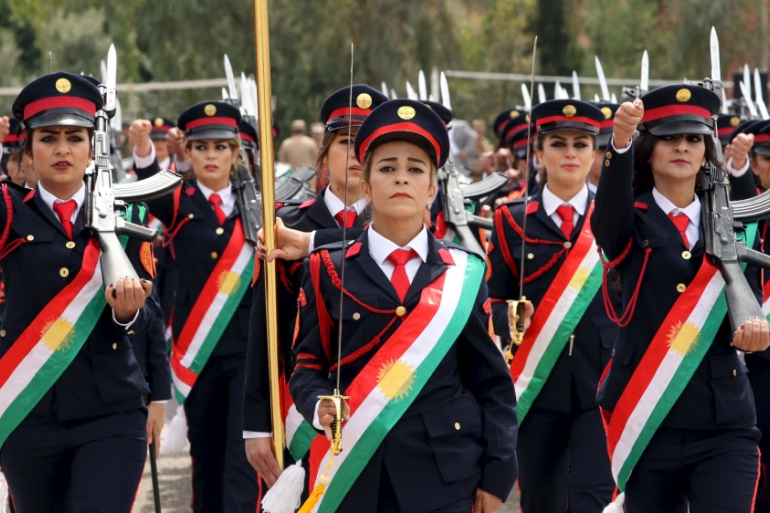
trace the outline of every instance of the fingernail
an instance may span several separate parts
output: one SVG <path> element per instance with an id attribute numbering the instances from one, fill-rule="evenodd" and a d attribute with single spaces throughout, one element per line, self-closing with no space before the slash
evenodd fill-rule
<path id="1" fill-rule="evenodd" d="M 140 281 L 143 283 L 147 283 L 147 280 L 146 280 L 142 278 Z"/>
<path id="2" fill-rule="evenodd" d="M 115 284 L 111 283 L 108 285 L 108 289 L 110 287 L 114 287 L 114 285 Z"/>
<path id="3" fill-rule="evenodd" d="M 744 325 L 741 325 L 739 328 L 739 330 L 743 330 L 744 329 Z"/>

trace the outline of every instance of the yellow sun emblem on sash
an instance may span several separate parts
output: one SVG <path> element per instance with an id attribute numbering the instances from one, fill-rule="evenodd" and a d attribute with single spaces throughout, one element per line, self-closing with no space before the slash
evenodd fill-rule
<path id="1" fill-rule="evenodd" d="M 240 285 L 240 278 L 238 274 L 232 271 L 225 271 L 219 276 L 218 283 L 218 287 L 220 291 L 224 294 L 229 295 L 233 293 Z"/>
<path id="2" fill-rule="evenodd" d="M 412 389 L 415 378 L 414 369 L 404 361 L 392 359 L 384 364 L 378 373 L 378 387 L 383 394 L 390 399 L 398 401 L 408 396 Z"/>
<path id="3" fill-rule="evenodd" d="M 590 275 L 590 270 L 580 267 L 576 271 L 569 284 L 569 287 L 575 290 L 580 290 L 588 279 Z"/>
<path id="4" fill-rule="evenodd" d="M 688 322 L 683 323 L 680 321 L 676 324 L 671 326 L 668 338 L 669 348 L 678 354 L 683 356 L 692 351 L 697 344 L 699 336 L 699 328 Z"/>
<path id="5" fill-rule="evenodd" d="M 48 321 L 44 326 L 41 332 L 40 338 L 44 345 L 52 351 L 63 350 L 67 348 L 72 343 L 74 336 L 74 325 L 65 319 L 61 318 Z"/>

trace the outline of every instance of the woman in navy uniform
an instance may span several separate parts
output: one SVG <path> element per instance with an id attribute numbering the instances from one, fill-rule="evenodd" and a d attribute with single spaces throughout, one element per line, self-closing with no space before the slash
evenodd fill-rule
<path id="1" fill-rule="evenodd" d="M 246 457 L 241 436 L 242 400 L 251 295 L 246 290 L 236 305 L 215 315 L 216 302 L 207 307 L 202 298 L 211 297 L 224 288 L 242 292 L 245 278 L 236 271 L 217 267 L 234 245 L 243 244 L 243 232 L 230 177 L 237 164 L 240 146 L 237 127 L 241 117 L 237 108 L 222 102 L 211 101 L 193 105 L 179 116 L 178 126 L 187 136 L 186 151 L 191 167 L 187 182 L 171 196 L 148 202 L 152 214 L 164 224 L 179 274 L 173 316 L 172 375 L 178 396 L 184 400 L 193 469 L 193 507 L 195 512 L 254 512 L 258 506 L 258 480 Z M 146 133 L 136 152 L 137 175 L 142 179 L 159 171 L 146 122 L 141 122 Z M 194 356 L 203 359 L 203 367 L 197 371 L 185 362 L 192 356 L 198 342 L 202 351 Z M 212 321 L 199 324 L 201 311 L 205 311 Z M 208 327 L 220 336 L 200 337 Z"/>
<path id="2" fill-rule="evenodd" d="M 490 319 L 481 258 L 456 245 L 435 239 L 424 226 L 424 212 L 436 193 L 436 169 L 444 164 L 449 150 L 448 134 L 440 118 L 420 101 L 392 100 L 375 109 L 361 126 L 355 141 L 356 154 L 362 163 L 361 188 L 372 211 L 372 225 L 346 248 L 339 243 L 317 249 L 306 264 L 300 302 L 300 327 L 295 346 L 297 361 L 289 386 L 296 405 L 306 421 L 330 435 L 334 408 L 329 400 L 319 400 L 318 395 L 331 395 L 339 371 L 342 394 L 354 393 L 358 382 L 377 373 L 380 388 L 392 402 L 406 401 L 402 415 L 377 431 L 382 438 L 365 457 L 355 456 L 359 446 L 346 446 L 338 459 L 349 453 L 361 464 L 360 473 L 346 476 L 345 493 L 335 511 L 412 512 L 494 512 L 508 495 L 516 478 L 515 444 L 517 427 L 513 386 L 501 355 L 490 337 Z M 453 283 L 457 265 L 473 266 L 480 273 L 463 297 L 468 304 L 457 327 L 446 334 L 444 350 L 433 371 L 418 366 L 416 374 L 425 373 L 419 385 L 408 364 L 397 359 L 386 361 L 381 369 L 370 369 L 397 344 L 411 343 L 413 339 L 399 328 L 421 322 L 420 311 L 439 282 Z M 347 422 L 342 427 L 343 444 L 347 443 L 346 430 L 355 430 L 372 412 L 359 404 L 365 397 L 353 396 L 345 406 Z M 388 369 L 398 365 L 410 375 L 401 387 L 388 388 Z M 336 329 L 342 329 L 342 353 L 337 355 Z M 431 344 L 441 331 L 439 327 L 419 344 Z M 344 283 L 338 280 L 342 258 L 346 259 Z M 344 287 L 345 296 L 340 319 L 340 287 Z M 332 479 L 325 496 L 332 495 L 336 483 Z"/>
<path id="3" fill-rule="evenodd" d="M 609 265 L 620 273 L 625 309 L 620 333 L 614 347 L 612 359 L 598 393 L 598 402 L 604 411 L 613 468 L 626 471 L 625 502 L 628 513 L 654 511 L 687 512 L 708 512 L 751 512 L 758 472 L 758 432 L 753 398 L 744 366 L 735 350 L 763 351 L 770 343 L 766 321 L 750 318 L 733 333 L 728 320 L 719 318 L 718 302 L 697 300 L 708 296 L 700 278 L 714 276 L 715 269 L 704 258 L 704 228 L 701 221 L 701 200 L 695 195 L 697 178 L 708 161 L 719 167 L 711 134 L 714 130 L 712 117 L 720 108 L 720 98 L 710 90 L 692 85 L 671 85 L 652 91 L 639 100 L 623 103 L 616 113 L 613 133 L 598 188 L 592 226 Z M 653 433 L 646 446 L 643 439 L 628 456 L 638 459 L 629 470 L 613 450 L 617 424 L 641 409 L 633 406 L 635 395 L 642 406 L 660 411 L 660 416 L 639 415 L 637 423 L 651 422 Z M 653 395 L 643 395 L 643 377 L 655 371 L 659 355 L 676 353 L 682 358 L 698 355 L 689 367 L 691 376 L 684 386 L 682 379 L 662 383 Z M 697 313 L 713 312 L 713 332 L 696 326 L 679 297 L 698 302 Z M 761 287 L 757 267 L 747 266 L 745 276 L 759 300 Z M 641 133 L 631 145 L 635 129 Z M 624 447 L 636 440 L 628 438 Z"/>
<path id="4" fill-rule="evenodd" d="M 590 298 L 580 315 L 570 321 L 571 329 L 553 337 L 553 369 L 534 376 L 525 369 L 518 375 L 520 359 L 532 358 L 547 340 L 526 339 L 514 357 L 512 370 L 515 380 L 544 380 L 542 387 L 532 399 L 519 404 L 520 427 L 517 451 L 520 467 L 519 481 L 522 510 L 561 513 L 568 509 L 573 512 L 601 512 L 611 498 L 614 488 L 606 451 L 606 439 L 596 399 L 596 391 L 601 374 L 608 361 L 618 329 L 606 316 L 599 278 L 588 283 Z M 544 313 L 543 324 L 561 322 L 556 314 L 546 315 L 564 281 L 570 282 L 575 266 L 569 261 L 584 253 L 582 239 L 587 249 L 594 241 L 585 222 L 595 199 L 585 183 L 592 165 L 600 127 L 606 116 L 596 106 L 577 100 L 551 100 L 538 105 L 532 109 L 533 130 L 537 133 L 536 147 L 538 160 L 544 168 L 545 185 L 531 196 L 527 205 L 521 200 L 499 207 L 495 214 L 495 229 L 489 247 L 489 293 L 492 298 L 496 333 L 510 344 L 507 300 L 518 297 L 521 256 L 524 251 L 524 296 L 535 305 L 535 320 Z M 563 299 L 556 312 L 573 307 L 578 300 Z M 526 245 L 522 240 L 522 226 L 526 226 Z M 588 251 L 595 258 L 594 248 Z"/>
<path id="5" fill-rule="evenodd" d="M 321 107 L 321 118 L 325 124 L 326 130 L 317 161 L 317 167 L 328 174 L 328 185 L 315 199 L 303 202 L 291 201 L 277 205 L 278 240 L 288 233 L 301 239 L 302 253 L 280 252 L 277 264 L 279 332 L 283 354 L 284 373 L 287 378 L 291 375 L 293 364 L 292 342 L 295 329 L 297 299 L 302 281 L 302 261 L 307 253 L 306 248 L 342 240 L 342 223 L 347 220 L 348 233 L 356 237 L 364 223 L 365 202 L 361 197 L 359 186 L 361 167 L 352 151 L 348 152 L 349 144 L 366 117 L 373 109 L 388 100 L 381 92 L 367 85 L 352 85 L 353 107 L 350 106 L 350 86 L 340 89 L 327 98 Z M 249 460 L 271 487 L 280 473 L 272 451 L 267 356 L 264 279 L 260 276 L 254 289 L 244 400 L 243 434 Z M 348 209 L 345 215 L 345 198 L 346 174 L 348 174 L 347 189 Z"/>
<path id="6" fill-rule="evenodd" d="M 145 333 L 159 313 L 158 300 L 152 292 L 151 271 L 152 250 L 149 244 L 130 238 L 125 250 L 141 280 L 123 279 L 101 291 L 107 302 L 79 351 L 58 377 L 53 373 L 52 384 L 38 390 L 42 396 L 29 410 L 1 447 L 2 466 L 18 513 L 34 512 L 81 511 L 129 512 L 140 480 L 147 452 L 145 425 L 147 414 L 143 398 L 149 391 L 133 353 L 128 335 Z M 23 89 L 13 105 L 14 116 L 22 122 L 27 136 L 23 155 L 41 178 L 33 191 L 3 182 L 0 212 L 7 305 L 0 332 L 0 368 L 6 373 L 16 365 L 21 345 L 31 336 L 54 342 L 53 326 L 58 323 L 54 298 L 66 298 L 67 292 L 77 285 L 93 263 L 93 235 L 83 226 L 85 193 L 83 175 L 92 155 L 91 140 L 96 112 L 104 102 L 98 89 L 85 78 L 60 71 L 34 80 Z M 27 333 L 50 311 L 43 333 Z M 55 348 L 62 349 L 79 337 L 75 329 Z M 10 390 L 5 386 L 0 393 L 3 403 L 8 405 Z M 138 209 L 132 208 L 131 222 L 139 223 Z M 40 372 L 35 375 L 36 383 L 44 383 L 47 377 Z M 9 406 L 2 424 L 9 426 Z M 3 386 L 12 379 L 5 373 Z"/>

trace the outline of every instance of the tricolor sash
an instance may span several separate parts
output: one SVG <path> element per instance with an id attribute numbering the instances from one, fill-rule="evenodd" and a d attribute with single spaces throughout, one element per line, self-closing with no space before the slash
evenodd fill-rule
<path id="1" fill-rule="evenodd" d="M 61 290 L 34 319 L 0 360 L 0 448 L 11 433 L 31 411 L 68 367 L 82 347 L 98 321 L 107 303 L 104 295 L 101 270 L 99 263 L 101 252 L 97 241 L 92 238 L 85 249 L 81 269 L 73 281 Z"/>
<path id="2" fill-rule="evenodd" d="M 471 314 L 485 270 L 484 262 L 460 250 L 450 249 L 455 264 L 421 292 L 421 301 L 366 365 L 345 391 L 350 398 L 351 419 L 345 423 L 342 432 L 343 452 L 335 457 L 328 474 L 331 481 L 312 512 L 334 512 L 385 437 L 415 399 L 456 340 Z M 329 443 L 323 435 L 308 436 L 312 428 L 303 420 L 293 425 L 293 406 L 287 419 L 287 443 L 293 455 L 311 451 L 311 483 L 317 484 L 313 461 L 329 461 Z"/>
<path id="3" fill-rule="evenodd" d="M 763 299 L 762 310 L 765 316 L 770 320 L 770 280 L 763 285 Z"/>
<path id="4" fill-rule="evenodd" d="M 517 399 L 519 424 L 521 424 L 526 414 L 543 387 L 572 333 L 601 286 L 603 270 L 589 221 L 594 207 L 591 202 L 581 231 L 575 243 L 546 293 L 538 305 L 521 345 L 517 350 L 510 369 L 514 381 Z"/>
<path id="5" fill-rule="evenodd" d="M 233 233 L 224 252 L 213 270 L 191 310 L 181 332 L 178 340 L 174 341 L 170 359 L 173 381 L 179 403 L 183 404 L 194 384 L 239 305 L 246 291 L 250 287 L 254 265 L 254 248 L 245 240 L 240 218 L 236 218 Z"/>
<path id="6" fill-rule="evenodd" d="M 651 439 L 687 385 L 706 354 L 727 312 L 727 306 L 724 292 L 725 282 L 717 268 L 704 257 L 704 261 L 692 282 L 676 301 L 655 335 L 621 395 L 606 426 L 612 473 L 620 491 L 624 491 L 630 474 Z M 749 248 L 753 244 L 757 225 L 753 223 L 746 228 Z"/>

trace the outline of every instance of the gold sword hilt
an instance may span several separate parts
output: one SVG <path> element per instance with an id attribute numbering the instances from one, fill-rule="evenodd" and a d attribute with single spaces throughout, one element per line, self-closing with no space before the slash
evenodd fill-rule
<path id="1" fill-rule="evenodd" d="M 525 307 L 528 302 L 524 295 L 519 300 L 508 300 L 507 303 L 513 307 L 508 310 L 509 323 L 511 330 L 512 339 L 506 354 L 506 364 L 510 365 L 513 359 L 513 347 L 521 345 L 525 332 Z"/>
<path id="2" fill-rule="evenodd" d="M 339 455 L 343 450 L 341 437 L 343 413 L 343 400 L 349 400 L 350 396 L 342 396 L 336 388 L 333 395 L 328 396 L 324 395 L 318 396 L 318 399 L 324 400 L 325 399 L 332 401 L 334 405 L 335 413 L 331 426 L 332 434 L 332 440 L 331 451 L 334 456 Z"/>

